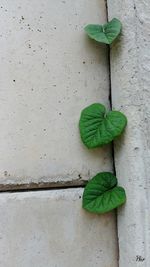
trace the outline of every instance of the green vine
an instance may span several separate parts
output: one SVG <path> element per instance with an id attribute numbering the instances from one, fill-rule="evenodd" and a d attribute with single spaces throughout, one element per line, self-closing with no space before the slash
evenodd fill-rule
<path id="1" fill-rule="evenodd" d="M 126 116 L 122 113 L 118 111 L 106 111 L 106 109 L 101 103 L 95 103 L 82 110 L 79 123 L 79 127 L 81 138 L 85 146 L 90 149 L 103 146 L 112 142 L 116 138 L 121 135 L 125 128 L 127 124 L 127 120 Z M 121 187 L 117 186 L 117 179 L 112 173 L 108 172 L 104 172 L 98 174 L 91 179 L 87 184 L 84 190 L 83 196 L 83 200 L 82 204 L 83 208 L 90 212 L 95 213 L 105 213 L 114 209 L 125 203 L 126 197 L 125 190 Z M 90 24 L 85 27 L 85 31 L 91 39 L 94 39 L 95 41 L 109 45 L 118 37 L 121 31 L 121 22 L 115 18 L 106 24 L 102 25 L 96 25 Z"/>

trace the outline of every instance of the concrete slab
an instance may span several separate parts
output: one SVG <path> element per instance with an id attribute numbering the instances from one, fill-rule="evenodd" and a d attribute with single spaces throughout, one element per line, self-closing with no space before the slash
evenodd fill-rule
<path id="1" fill-rule="evenodd" d="M 149 162 L 150 156 L 150 76 L 150 36 L 149 32 L 150 26 L 150 4 L 149 0 L 139 0 L 112 1 L 108 0 L 109 19 L 116 17 L 122 21 L 123 25 L 123 32 L 119 42 L 117 42 L 112 46 L 111 53 L 111 70 L 112 92 L 112 98 L 113 108 L 123 111 L 128 116 L 128 127 L 123 137 L 119 140 L 115 142 L 115 162 L 117 175 L 122 185 L 126 188 L 127 194 L 127 204 L 118 212 L 118 229 L 120 252 L 120 267 L 133 267 L 137 266 L 146 267 L 150 266 L 150 179 L 149 181 L 150 166 Z"/>
<path id="2" fill-rule="evenodd" d="M 115 217 L 113 213 L 109 213 L 103 216 L 93 215 L 81 209 L 81 199 L 82 189 L 72 189 L 48 191 L 42 191 L 19 193 L 0 193 L 0 266 L 7 267 L 75 267 L 79 266 L 86 267 L 94 267 L 98 266 L 105 267 L 117 267 L 117 253 L 116 234 Z"/>
<path id="3" fill-rule="evenodd" d="M 98 171 L 109 170 L 111 166 L 109 148 L 89 152 L 81 143 L 78 131 L 78 123 L 81 109 L 92 103 L 99 101 L 109 106 L 109 84 L 106 46 L 101 47 L 88 39 L 83 30 L 86 24 L 106 21 L 105 1 L 78 0 L 74 1 L 31 0 L 9 0 L 1 2 L 0 15 L 1 32 L 0 37 L 0 57 L 1 63 L 0 92 L 0 122 L 1 126 L 0 137 L 0 189 L 12 187 L 28 185 L 32 187 L 43 186 L 48 183 L 66 182 L 75 181 L 74 184 L 80 184 Z"/>

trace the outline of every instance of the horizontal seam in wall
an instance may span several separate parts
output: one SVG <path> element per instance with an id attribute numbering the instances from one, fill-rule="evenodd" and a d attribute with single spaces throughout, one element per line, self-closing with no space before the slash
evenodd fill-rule
<path id="1" fill-rule="evenodd" d="M 19 192 L 32 191 L 36 191 L 53 190 L 57 190 L 73 188 L 83 188 L 85 186 L 86 182 L 73 181 L 71 182 L 64 182 L 48 183 L 50 182 L 44 183 L 38 183 L 20 184 L 16 184 L 10 185 L 12 184 L 4 185 L 0 185 L 0 193 L 7 192 Z"/>

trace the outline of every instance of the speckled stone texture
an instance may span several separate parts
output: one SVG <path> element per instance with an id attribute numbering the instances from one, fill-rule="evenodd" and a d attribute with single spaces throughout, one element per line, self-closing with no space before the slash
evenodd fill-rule
<path id="1" fill-rule="evenodd" d="M 5 267 L 80 267 L 117 267 L 117 253 L 115 217 L 113 213 L 109 213 L 105 215 L 101 216 L 89 214 L 81 208 L 81 196 L 83 189 L 56 190 L 39 192 L 5 193 L 0 193 L 0 266 Z"/>
<path id="2" fill-rule="evenodd" d="M 108 0 L 108 7 L 109 19 L 116 17 L 122 21 L 123 27 L 123 31 L 119 41 L 112 45 L 111 50 L 111 72 L 112 94 L 112 100 L 113 108 L 124 112 L 128 118 L 128 126 L 125 133 L 120 139 L 115 142 L 115 163 L 117 175 L 119 179 L 120 184 L 126 188 L 127 194 L 127 202 L 125 206 L 118 211 L 118 229 L 120 253 L 119 267 L 133 267 L 137 266 L 146 267 L 150 267 L 150 180 L 149 176 L 150 170 L 150 4 L 149 0 L 143 0 L 139 1 L 127 0 L 122 1 L 114 0 Z"/>
<path id="3" fill-rule="evenodd" d="M 96 102 L 101 102 L 109 108 L 109 77 L 107 57 L 107 50 L 105 46 L 101 47 L 87 37 L 83 29 L 86 24 L 91 23 L 106 22 L 106 9 L 104 0 L 78 0 L 74 1 L 50 0 L 13 0 L 1 1 L 0 10 L 0 54 L 1 66 L 0 89 L 0 122 L 1 126 L 0 137 L 0 189 L 26 187 L 58 186 L 64 184 L 81 184 L 99 171 L 112 170 L 110 147 L 108 147 L 92 151 L 88 151 L 81 142 L 79 134 L 78 125 L 81 110 L 90 104 Z"/>

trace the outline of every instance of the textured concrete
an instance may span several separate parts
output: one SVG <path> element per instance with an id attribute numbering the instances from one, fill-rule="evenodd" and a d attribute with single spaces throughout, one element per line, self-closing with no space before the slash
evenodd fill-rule
<path id="1" fill-rule="evenodd" d="M 117 175 L 122 185 L 126 188 L 127 194 L 127 204 L 118 212 L 118 224 L 120 255 L 120 267 L 133 267 L 137 266 L 146 267 L 150 267 L 150 181 L 149 177 L 150 169 L 150 4 L 149 0 L 126 0 L 122 1 L 114 0 L 108 0 L 108 5 L 109 19 L 116 17 L 122 21 L 123 25 L 123 32 L 119 42 L 117 42 L 112 46 L 111 53 L 111 69 L 112 91 L 112 98 L 113 108 L 123 111 L 128 116 L 128 126 L 124 135 L 120 140 L 115 142 L 115 162 Z"/>
<path id="2" fill-rule="evenodd" d="M 100 101 L 108 106 L 109 104 L 108 97 L 109 86 L 107 57 L 105 45 L 100 48 L 96 43 L 89 40 L 83 30 L 84 26 L 89 23 L 106 22 L 106 9 L 104 0 L 98 0 L 94 1 L 88 0 L 59 0 L 55 1 L 51 0 L 13 0 L 1 1 L 0 14 L 0 23 L 1 27 L 0 36 L 0 55 L 1 65 L 0 88 L 0 122 L 1 126 L 0 137 L 0 190 L 5 185 L 11 186 L 32 183 L 32 186 L 42 186 L 46 183 L 65 182 L 74 180 L 76 184 L 80 184 L 82 180 L 86 180 L 98 171 L 110 170 L 111 166 L 109 148 L 92 151 L 88 151 L 81 143 L 78 131 L 78 123 L 81 110 L 86 106 L 94 102 Z"/>
<path id="3" fill-rule="evenodd" d="M 92 215 L 81 209 L 81 201 L 80 197 L 82 193 L 82 189 L 70 189 L 64 190 L 22 193 L 0 193 L 0 266 L 5 267 L 76 267 L 80 266 L 85 267 L 117 267 L 117 250 L 115 226 L 115 217 L 113 213 L 101 216 Z"/>

